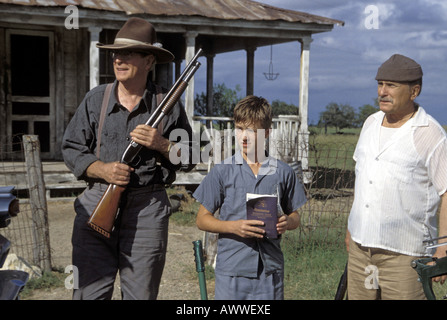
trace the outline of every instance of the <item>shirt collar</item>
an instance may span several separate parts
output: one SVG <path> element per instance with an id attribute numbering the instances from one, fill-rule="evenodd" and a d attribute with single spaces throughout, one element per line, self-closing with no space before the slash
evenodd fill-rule
<path id="1" fill-rule="evenodd" d="M 412 120 L 411 126 L 428 126 L 428 117 L 426 111 L 420 106 L 419 105 L 417 112 L 416 112 L 411 120 Z M 385 114 L 383 111 L 379 111 L 373 115 L 376 120 L 377 121 L 381 123 Z"/>
<path id="2" fill-rule="evenodd" d="M 148 112 L 151 113 L 152 109 L 152 105 L 151 101 L 152 95 L 155 95 L 155 87 L 152 83 L 148 81 L 147 86 L 143 94 L 142 100 L 144 103 Z M 112 90 L 107 109 L 107 114 L 109 114 L 113 112 L 115 108 L 119 105 L 115 92 L 118 84 L 118 80 L 115 80 L 113 84 Z M 141 107 L 139 106 L 133 110 L 136 110 Z M 141 105 L 141 100 L 140 103 Z"/>
<path id="3" fill-rule="evenodd" d="M 428 120 L 428 116 L 425 110 L 420 106 L 419 105 L 418 109 L 413 118 L 414 119 L 412 125 L 413 126 L 427 126 L 429 125 Z"/>
<path id="4" fill-rule="evenodd" d="M 278 160 L 270 156 L 266 150 L 266 159 L 262 162 L 261 167 L 258 173 L 258 175 L 268 175 L 273 173 L 276 172 L 277 164 Z M 241 150 L 237 150 L 234 156 L 234 163 L 238 165 L 242 165 L 247 167 L 251 170 L 248 165 L 248 164 L 242 155 L 242 151 Z"/>

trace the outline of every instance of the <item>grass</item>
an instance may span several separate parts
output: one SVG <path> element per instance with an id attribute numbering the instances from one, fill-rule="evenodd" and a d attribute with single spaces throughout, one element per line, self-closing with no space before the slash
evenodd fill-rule
<path id="1" fill-rule="evenodd" d="M 347 260 L 347 252 L 344 244 L 345 226 L 331 226 L 333 223 L 333 218 L 328 215 L 321 216 L 318 224 L 326 226 L 312 229 L 307 228 L 304 226 L 293 231 L 286 232 L 283 237 L 282 244 L 282 249 L 284 254 L 285 266 L 285 299 L 290 300 L 333 300 L 337 289 L 340 278 L 343 273 Z"/>
<path id="2" fill-rule="evenodd" d="M 284 253 L 285 263 L 285 299 L 290 300 L 330 300 L 334 298 L 340 277 L 342 274 L 347 260 L 347 256 L 344 244 L 344 227 L 333 227 L 328 233 L 326 228 L 306 232 L 298 229 L 285 234 L 282 241 L 282 248 Z M 174 213 L 171 218 L 174 223 L 192 226 L 195 225 L 195 218 L 199 205 L 197 202 L 187 200 L 182 206 L 180 210 Z M 320 225 L 327 225 L 333 222 L 334 216 L 326 213 L 318 221 Z M 207 280 L 213 280 L 213 271 L 211 267 L 206 264 L 206 272 Z M 170 194 L 179 192 L 180 189 L 168 191 Z M 191 269 L 192 277 L 196 277 L 195 270 Z"/>
<path id="3" fill-rule="evenodd" d="M 314 127 L 310 129 L 311 134 L 309 138 L 309 166 L 314 167 L 319 167 L 343 169 L 347 169 L 354 168 L 355 164 L 352 158 L 360 133 L 360 128 L 350 129 L 344 129 L 344 134 L 336 133 L 334 128 L 328 128 L 328 134 L 320 133 L 321 129 Z"/>
<path id="4" fill-rule="evenodd" d="M 41 289 L 45 289 L 50 290 L 57 287 L 63 287 L 65 284 L 65 279 L 68 275 L 59 270 L 55 270 L 50 272 L 44 272 L 40 278 L 33 278 L 28 281 L 23 289 L 20 294 L 20 299 L 26 299 L 33 295 L 32 294 L 33 290 Z"/>
<path id="5" fill-rule="evenodd" d="M 303 228 L 285 233 L 282 243 L 285 261 L 285 299 L 290 300 L 333 300 L 347 260 L 347 254 L 344 243 L 346 217 L 344 216 L 349 210 L 352 199 L 346 197 L 330 198 L 323 194 L 327 198 L 323 201 L 312 199 L 303 209 L 302 220 Z M 312 127 L 309 139 L 309 165 L 313 167 L 342 169 L 337 174 L 345 170 L 354 170 L 352 156 L 361 129 L 344 129 L 342 134 L 337 134 L 333 128 L 329 128 L 328 134 L 324 134 L 324 129 Z M 173 213 L 171 217 L 172 224 L 195 226 L 195 219 L 199 206 L 183 188 L 173 188 L 167 190 L 169 195 L 174 194 L 183 194 L 185 200 L 181 202 L 180 210 Z M 49 288 L 64 285 L 63 279 L 68 275 L 55 271 L 45 275 L 40 279 L 33 280 L 28 283 L 21 296 L 25 297 L 34 289 Z M 441 298 L 447 293 L 447 284 L 441 285 L 436 282 L 433 286 L 436 297 Z M 207 265 L 206 274 L 208 280 L 213 279 L 213 269 Z M 192 276 L 196 277 L 195 269 L 192 265 Z"/>
<path id="6" fill-rule="evenodd" d="M 168 196 L 175 194 L 179 194 L 183 196 L 179 210 L 174 212 L 170 217 L 170 221 L 180 225 L 195 226 L 196 219 L 196 215 L 198 211 L 200 204 L 193 199 L 191 195 L 187 192 L 185 188 L 181 187 L 176 187 L 167 189 Z"/>
<path id="7" fill-rule="evenodd" d="M 340 278 L 344 271 L 348 256 L 344 242 L 347 213 L 352 202 L 352 196 L 349 197 L 337 197 L 329 199 L 319 200 L 313 199 L 304 207 L 300 213 L 302 217 L 302 227 L 296 230 L 287 232 L 283 237 L 281 246 L 284 254 L 285 266 L 285 300 L 334 300 Z M 195 217 L 199 204 L 187 199 L 179 211 L 173 213 L 171 218 L 173 223 L 191 226 L 195 226 Z M 433 284 L 436 297 L 442 298 L 447 292 L 446 285 Z M 213 269 L 207 265 L 205 273 L 208 281 L 213 281 L 214 277 Z M 191 279 L 197 277 L 194 266 L 189 267 Z M 182 192 L 181 189 L 169 190 L 169 193 L 175 193 Z"/>

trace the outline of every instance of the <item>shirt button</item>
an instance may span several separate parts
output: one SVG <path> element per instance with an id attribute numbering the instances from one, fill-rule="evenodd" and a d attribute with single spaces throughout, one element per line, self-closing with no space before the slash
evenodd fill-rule
<path id="1" fill-rule="evenodd" d="M 370 179 L 369 184 L 373 184 L 373 180 L 372 182 Z"/>
<path id="2" fill-rule="evenodd" d="M 365 207 L 368 208 L 369 208 L 369 204 L 366 204 Z"/>

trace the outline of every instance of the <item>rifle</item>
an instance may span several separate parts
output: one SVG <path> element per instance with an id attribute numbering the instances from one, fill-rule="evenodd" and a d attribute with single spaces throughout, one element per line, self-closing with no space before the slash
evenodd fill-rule
<path id="1" fill-rule="evenodd" d="M 126 187 L 113 184 L 110 184 L 95 208 L 87 223 L 94 230 L 109 238 L 116 218 L 121 196 Z M 156 128 L 162 120 L 171 110 L 180 98 L 194 74 L 201 65 L 197 60 L 203 49 L 199 49 L 197 53 L 185 68 L 183 72 L 171 88 L 160 104 L 145 124 L 150 126 Z M 122 155 L 120 162 L 130 165 L 142 148 L 143 146 L 131 140 L 125 151 Z"/>
<path id="2" fill-rule="evenodd" d="M 195 240 L 197 241 L 193 241 L 193 246 L 196 266 L 196 270 L 198 274 L 201 299 L 202 300 L 207 300 L 207 292 L 205 274 L 205 269 L 203 253 L 202 241 L 200 240 Z"/>

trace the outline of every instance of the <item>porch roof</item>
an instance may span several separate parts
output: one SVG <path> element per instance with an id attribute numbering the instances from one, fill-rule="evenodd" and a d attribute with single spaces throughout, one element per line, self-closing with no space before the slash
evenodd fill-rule
<path id="1" fill-rule="evenodd" d="M 271 21 L 280 20 L 290 22 L 298 22 L 306 24 L 315 24 L 344 25 L 343 21 L 328 18 L 303 12 L 284 9 L 254 1 L 248 0 L 179 0 L 69 0 L 0 0 L 0 3 L 25 6 L 44 7 L 65 7 L 71 5 L 75 5 L 81 8 L 120 12 L 124 12 L 128 15 L 137 14 L 144 14 L 166 16 L 196 16 L 216 19 L 231 20 L 266 21 Z"/>

